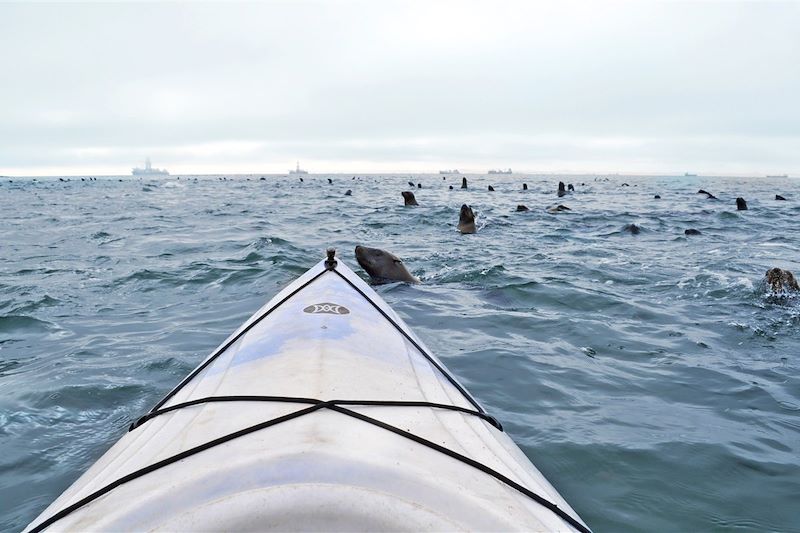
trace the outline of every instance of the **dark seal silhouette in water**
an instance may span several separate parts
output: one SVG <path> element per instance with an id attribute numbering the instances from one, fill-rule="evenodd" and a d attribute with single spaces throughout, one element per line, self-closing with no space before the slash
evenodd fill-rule
<path id="1" fill-rule="evenodd" d="M 575 190 L 573 184 L 569 183 L 567 187 L 568 191 L 573 191 Z"/>
<path id="2" fill-rule="evenodd" d="M 346 196 L 351 196 L 352 194 L 352 190 L 348 189 L 345 193 Z"/>
<path id="3" fill-rule="evenodd" d="M 560 205 L 552 206 L 547 208 L 546 211 L 551 214 L 555 214 L 561 212 L 570 211 L 572 210 L 568 207 L 564 205 L 558 204 Z"/>
<path id="4" fill-rule="evenodd" d="M 698 230 L 693 228 L 689 228 L 684 231 L 684 234 L 688 236 L 691 235 L 701 235 L 701 232 Z"/>
<path id="5" fill-rule="evenodd" d="M 747 204 L 744 198 L 740 197 L 737 197 L 736 200 L 737 210 L 748 210 Z"/>
<path id="6" fill-rule="evenodd" d="M 529 211 L 529 208 L 526 206 L 521 204 L 516 206 L 516 212 L 525 212 Z"/>
<path id="7" fill-rule="evenodd" d="M 454 188 L 451 184 L 449 187 L 449 190 L 453 190 Z"/>
<path id="8" fill-rule="evenodd" d="M 522 190 L 528 190 L 528 187 L 526 183 L 523 183 Z"/>
<path id="9" fill-rule="evenodd" d="M 413 188 L 414 186 L 415 188 L 415 184 L 413 182 L 409 181 L 407 182 L 409 186 Z"/>
<path id="10" fill-rule="evenodd" d="M 401 194 L 404 200 L 404 206 L 417 206 L 419 205 L 416 200 L 414 193 L 409 191 L 403 191 Z"/>
<path id="11" fill-rule="evenodd" d="M 328 178 L 328 180 L 329 184 L 333 184 L 333 182 L 331 178 Z"/>
<path id="12" fill-rule="evenodd" d="M 782 201 L 786 201 L 786 197 L 785 199 L 783 196 L 775 194 L 775 200 Z"/>
<path id="13" fill-rule="evenodd" d="M 707 197 L 707 199 L 718 199 L 714 195 L 702 189 L 701 189 L 699 190 L 698 190 L 697 194 L 705 194 Z"/>
<path id="14" fill-rule="evenodd" d="M 355 256 L 358 263 L 367 273 L 370 277 L 373 283 L 385 283 L 395 281 L 401 281 L 411 283 L 418 283 L 421 281 L 411 274 L 404 265 L 402 260 L 393 254 L 387 251 L 379 249 L 360 246 L 355 246 Z"/>
<path id="15" fill-rule="evenodd" d="M 567 194 L 566 193 L 565 185 L 563 182 L 559 181 L 558 186 L 557 197 L 562 197 Z"/>
<path id="16" fill-rule="evenodd" d="M 490 192 L 494 192 L 495 190 L 492 185 L 489 185 L 488 187 L 488 191 Z"/>
<path id="17" fill-rule="evenodd" d="M 624 226 L 623 230 L 632 234 L 632 235 L 636 235 L 640 233 L 641 231 L 641 227 L 635 224 L 628 224 Z"/>
<path id="18" fill-rule="evenodd" d="M 462 234 L 469 234 L 476 233 L 477 230 L 475 222 L 475 213 L 467 204 L 463 204 L 460 209 L 458 229 Z"/>
<path id="19" fill-rule="evenodd" d="M 422 189 L 422 185 L 419 183 L 418 182 L 417 187 L 418 189 Z"/>
<path id="20" fill-rule="evenodd" d="M 655 194 L 654 197 L 654 199 L 661 199 L 661 196 L 659 194 Z"/>
<path id="21" fill-rule="evenodd" d="M 467 189 L 467 181 L 466 177 L 462 177 L 462 181 L 461 188 L 463 189 Z"/>
<path id="22" fill-rule="evenodd" d="M 767 285 L 771 292 L 777 294 L 800 291 L 800 287 L 792 272 L 778 268 L 772 268 L 766 272 L 765 276 Z"/>

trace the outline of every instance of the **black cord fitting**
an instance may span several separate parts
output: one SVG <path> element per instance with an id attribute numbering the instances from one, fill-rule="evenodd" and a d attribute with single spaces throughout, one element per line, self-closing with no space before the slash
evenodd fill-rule
<path id="1" fill-rule="evenodd" d="M 327 259 L 325 262 L 325 266 L 327 270 L 333 270 L 337 266 L 337 262 L 335 259 L 335 248 L 328 248 L 326 252 L 327 252 Z"/>

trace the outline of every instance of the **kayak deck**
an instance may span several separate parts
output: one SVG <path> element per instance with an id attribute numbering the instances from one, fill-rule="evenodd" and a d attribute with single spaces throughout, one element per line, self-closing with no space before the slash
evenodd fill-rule
<path id="1" fill-rule="evenodd" d="M 576 514 L 512 441 L 384 301 L 345 264 L 331 258 L 316 265 L 268 302 L 145 416 L 29 526 L 30 530 L 140 530 L 144 529 L 348 531 L 361 530 L 587 530 Z"/>

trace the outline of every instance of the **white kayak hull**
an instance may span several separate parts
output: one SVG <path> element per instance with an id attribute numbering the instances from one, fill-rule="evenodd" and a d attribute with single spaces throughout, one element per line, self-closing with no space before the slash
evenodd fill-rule
<path id="1" fill-rule="evenodd" d="M 327 266 L 324 260 L 295 281 L 257 312 L 147 415 L 143 418 L 33 522 L 27 530 L 177 531 L 299 531 L 586 530 L 583 522 L 545 478 L 384 301 L 342 262 Z"/>

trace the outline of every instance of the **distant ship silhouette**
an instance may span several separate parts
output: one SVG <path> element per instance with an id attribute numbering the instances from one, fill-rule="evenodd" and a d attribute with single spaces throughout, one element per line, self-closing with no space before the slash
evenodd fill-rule
<path id="1" fill-rule="evenodd" d="M 132 169 L 132 175 L 169 175 L 169 172 L 165 169 L 152 168 L 150 159 L 148 157 L 145 162 L 145 168 L 139 168 L 137 167 Z"/>
<path id="2" fill-rule="evenodd" d="M 299 160 L 298 160 L 296 165 L 296 169 L 292 170 L 289 171 L 289 174 L 300 174 L 304 175 L 309 173 L 305 170 L 300 168 L 299 164 Z"/>

